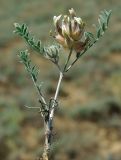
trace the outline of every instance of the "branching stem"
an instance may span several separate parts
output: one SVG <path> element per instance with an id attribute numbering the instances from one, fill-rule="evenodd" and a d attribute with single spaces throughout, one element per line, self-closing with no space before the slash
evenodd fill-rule
<path id="1" fill-rule="evenodd" d="M 38 92 L 38 94 L 40 97 L 40 98 L 45 105 L 46 105 L 46 102 L 43 96 L 39 87 L 35 81 L 33 77 L 32 78 L 34 85 Z"/>
<path id="2" fill-rule="evenodd" d="M 65 72 L 67 67 L 72 54 L 73 50 L 71 47 L 70 52 L 68 58 L 65 64 L 63 72 Z"/>

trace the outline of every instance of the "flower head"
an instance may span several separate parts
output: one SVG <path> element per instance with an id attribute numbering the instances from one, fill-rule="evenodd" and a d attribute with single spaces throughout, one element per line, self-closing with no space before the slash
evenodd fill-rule
<path id="1" fill-rule="evenodd" d="M 58 43 L 59 43 L 65 48 L 71 49 L 72 48 L 77 52 L 79 52 L 85 49 L 85 48 L 87 41 L 88 40 L 82 41 L 82 38 L 84 34 L 85 24 L 80 17 L 76 17 L 76 13 L 73 8 L 69 10 L 69 17 L 68 15 L 64 15 L 62 18 L 62 15 L 56 16 L 53 17 L 54 25 L 55 25 L 56 35 L 54 36 Z"/>

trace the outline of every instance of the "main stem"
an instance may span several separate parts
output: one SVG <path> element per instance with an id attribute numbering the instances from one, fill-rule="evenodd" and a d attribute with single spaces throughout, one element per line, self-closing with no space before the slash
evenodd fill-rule
<path id="1" fill-rule="evenodd" d="M 63 73 L 61 71 L 60 74 L 57 86 L 55 94 L 53 103 L 51 112 L 50 113 L 49 119 L 50 118 L 52 120 L 54 116 L 54 113 L 55 107 L 54 107 L 59 93 L 61 82 L 63 77 Z"/>
<path id="2" fill-rule="evenodd" d="M 56 90 L 53 103 L 51 107 L 51 109 L 48 115 L 45 119 L 45 144 L 43 156 L 43 160 L 49 160 L 49 156 L 51 155 L 49 155 L 51 143 L 52 137 L 53 123 L 54 114 L 55 108 L 55 104 L 59 93 L 61 82 L 62 82 L 63 74 L 61 71 L 60 74 Z"/>

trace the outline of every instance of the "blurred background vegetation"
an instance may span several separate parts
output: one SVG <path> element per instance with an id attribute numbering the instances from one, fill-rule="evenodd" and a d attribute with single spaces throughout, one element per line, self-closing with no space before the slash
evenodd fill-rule
<path id="1" fill-rule="evenodd" d="M 87 30 L 94 31 L 92 24 L 96 23 L 100 11 L 105 9 L 114 11 L 110 22 L 109 28 L 105 35 L 94 48 L 88 51 L 66 76 L 61 88 L 60 95 L 60 107 L 57 111 L 54 123 L 54 141 L 52 153 L 52 160 L 121 160 L 121 0 L 71 0 L 67 1 L 63 0 L 6 0 L 0 0 L 0 160 L 34 160 L 41 154 L 43 145 L 43 122 L 39 113 L 35 110 L 29 110 L 24 107 L 24 105 L 38 106 L 36 99 L 37 95 L 32 83 L 22 64 L 20 64 L 17 54 L 21 49 L 26 49 L 26 45 L 24 41 L 12 33 L 14 29 L 13 22 L 26 23 L 32 32 L 45 43 L 49 44 L 53 41 L 49 36 L 49 32 L 52 28 L 53 23 L 52 19 L 54 15 L 58 15 L 67 12 L 69 8 L 73 7 L 77 12 L 85 21 L 87 25 Z M 37 54 L 31 54 L 33 60 L 40 68 L 40 80 L 44 82 L 44 86 L 45 94 L 49 97 L 53 96 L 55 89 L 55 85 L 58 78 L 58 74 L 56 68 L 46 60 L 40 57 Z M 29 49 L 30 53 L 34 52 Z"/>

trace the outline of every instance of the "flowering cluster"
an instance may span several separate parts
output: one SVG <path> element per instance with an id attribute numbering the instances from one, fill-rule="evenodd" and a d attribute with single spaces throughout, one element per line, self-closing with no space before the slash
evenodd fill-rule
<path id="1" fill-rule="evenodd" d="M 62 15 L 56 16 L 53 17 L 55 27 L 56 31 L 56 35 L 54 36 L 58 43 L 59 43 L 65 48 L 71 49 L 72 48 L 77 52 L 79 52 L 83 50 L 84 50 L 85 47 L 88 42 L 88 41 L 86 38 L 84 42 L 82 40 L 84 34 L 85 24 L 82 20 L 81 18 L 76 16 L 76 13 L 73 8 L 69 10 L 69 16 L 65 15 L 62 19 Z"/>

